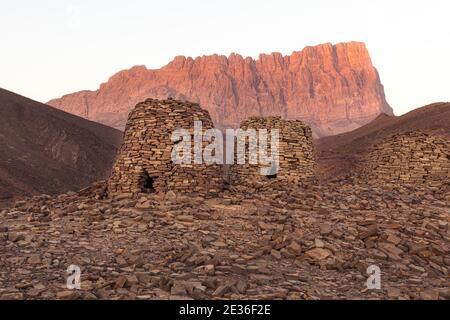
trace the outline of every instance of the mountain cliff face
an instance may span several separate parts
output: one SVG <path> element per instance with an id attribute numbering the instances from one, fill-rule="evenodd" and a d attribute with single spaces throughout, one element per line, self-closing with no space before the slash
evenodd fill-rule
<path id="1" fill-rule="evenodd" d="M 122 133 L 117 130 L 67 113 L 5 90 L 0 89 L 0 202 L 19 196 L 25 196 L 44 193 L 49 194 L 54 194 L 71 190 L 78 190 L 98 180 L 108 177 L 111 168 L 117 151 L 121 143 Z"/>
<path id="2" fill-rule="evenodd" d="M 48 104 L 74 114 L 118 128 L 123 129 L 129 112 L 136 103 L 150 97 L 159 99 L 170 97 L 198 102 L 201 106 L 209 111 L 217 127 L 238 127 L 240 122 L 253 115 L 279 115 L 289 119 L 301 119 L 311 125 L 316 136 L 331 135 L 352 130 L 372 120 L 381 113 L 392 115 L 392 109 L 387 103 L 377 70 L 373 67 L 368 51 L 363 43 L 352 42 L 334 45 L 328 44 L 305 48 L 288 56 L 284 56 L 279 53 L 261 54 L 257 60 L 232 53 L 229 57 L 216 55 L 193 58 L 179 56 L 167 65 L 157 70 L 149 70 L 144 66 L 137 66 L 114 75 L 96 91 L 83 91 L 67 95 L 59 99 L 51 100 Z"/>

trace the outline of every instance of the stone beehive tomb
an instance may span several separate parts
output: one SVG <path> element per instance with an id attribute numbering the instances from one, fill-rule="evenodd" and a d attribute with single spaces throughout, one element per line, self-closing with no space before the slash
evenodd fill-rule
<path id="1" fill-rule="evenodd" d="M 284 120 L 280 117 L 253 117 L 241 123 L 241 130 L 255 129 L 258 134 L 259 129 L 267 129 L 267 144 L 268 150 L 267 155 L 271 156 L 271 129 L 279 129 L 279 144 L 278 148 L 279 158 L 278 171 L 274 175 L 273 172 L 263 173 L 260 168 L 268 168 L 272 167 L 258 161 L 258 164 L 249 164 L 249 150 L 251 146 L 248 139 L 246 140 L 245 153 L 245 164 L 237 164 L 237 159 L 231 169 L 231 179 L 234 183 L 241 184 L 250 184 L 267 180 L 272 179 L 294 181 L 307 181 L 314 177 L 314 170 L 315 164 L 312 133 L 311 128 L 299 120 Z"/>
<path id="2" fill-rule="evenodd" d="M 370 181 L 379 181 L 394 182 L 408 184 L 428 184 L 438 186 L 450 179 L 450 154 L 449 143 L 446 139 L 426 134 L 418 131 L 404 133 L 394 135 L 383 140 L 371 148 L 364 171 L 364 176 Z"/>
<path id="3" fill-rule="evenodd" d="M 188 194 L 209 195 L 217 193 L 221 187 L 221 168 L 215 164 L 210 165 L 202 164 L 175 164 L 172 160 L 172 149 L 177 142 L 172 142 L 172 132 L 179 127 L 188 130 L 191 135 L 193 145 L 194 121 L 202 121 L 203 131 L 212 128 L 213 124 L 208 112 L 195 103 L 177 101 L 171 99 L 163 100 L 148 99 L 144 102 L 138 103 L 129 115 L 123 138 L 123 142 L 108 182 L 108 194 L 129 193 L 133 194 L 155 192 L 166 192 L 170 190 Z"/>

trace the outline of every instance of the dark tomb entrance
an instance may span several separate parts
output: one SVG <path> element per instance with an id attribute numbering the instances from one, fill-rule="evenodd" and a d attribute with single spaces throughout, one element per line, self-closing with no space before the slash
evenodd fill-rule
<path id="1" fill-rule="evenodd" d="M 148 173 L 148 172 L 145 171 L 142 176 L 141 179 L 141 189 L 143 193 L 153 193 L 155 190 L 154 186 L 155 180 L 155 178 L 150 176 Z"/>

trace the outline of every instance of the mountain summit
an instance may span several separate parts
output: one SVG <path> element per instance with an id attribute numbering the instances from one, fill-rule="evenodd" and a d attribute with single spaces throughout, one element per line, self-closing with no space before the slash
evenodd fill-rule
<path id="1" fill-rule="evenodd" d="M 218 55 L 205 56 L 194 58 L 178 56 L 166 66 L 156 70 L 150 70 L 143 66 L 136 66 L 128 70 L 121 71 L 113 76 L 96 91 L 82 91 L 66 95 L 59 99 L 50 100 L 47 104 L 63 110 L 123 130 L 129 112 L 136 103 L 150 97 L 160 99 L 169 97 L 196 102 L 209 111 L 216 126 L 220 128 L 229 127 L 238 127 L 240 122 L 252 116 L 280 115 L 287 119 L 301 119 L 311 126 L 316 137 L 336 134 L 352 130 L 369 122 L 382 113 L 392 115 L 393 111 L 386 101 L 384 91 L 377 71 L 372 64 L 369 54 L 364 43 L 352 42 L 333 45 L 329 44 L 307 47 L 288 56 L 279 53 L 261 54 L 257 60 L 232 53 L 229 57 Z"/>

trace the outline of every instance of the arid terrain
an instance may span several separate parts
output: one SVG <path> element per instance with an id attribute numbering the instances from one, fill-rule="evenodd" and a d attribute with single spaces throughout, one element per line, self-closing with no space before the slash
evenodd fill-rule
<path id="1" fill-rule="evenodd" d="M 0 297 L 6 299 L 276 299 L 449 299 L 448 272 L 450 264 L 449 251 L 450 194 L 448 190 L 432 191 L 427 187 L 407 188 L 399 186 L 371 186 L 342 181 L 337 183 L 303 187 L 273 183 L 261 185 L 256 189 L 233 187 L 212 199 L 176 195 L 173 191 L 163 195 L 143 194 L 134 200 L 119 197 L 99 199 L 104 186 L 78 193 L 69 193 L 52 198 L 43 196 L 16 203 L 16 207 L 0 212 Z M 81 290 L 66 290 L 66 269 L 71 263 L 81 267 Z M 381 268 L 381 290 L 368 290 L 366 284 L 370 264 Z"/>
<path id="2" fill-rule="evenodd" d="M 158 71 L 137 67 L 118 73 L 94 92 L 85 91 L 68 95 L 48 103 L 71 114 L 1 89 L 0 94 L 0 207 L 0 299 L 429 299 L 449 300 L 450 236 L 450 194 L 449 175 L 450 103 L 435 103 L 396 117 L 385 100 L 383 87 L 363 43 L 313 46 L 284 57 L 279 54 L 261 55 L 257 61 L 232 54 L 229 58 L 213 55 L 194 59 L 179 57 Z M 255 179 L 252 167 L 203 168 L 195 174 L 190 167 L 178 168 L 168 162 L 169 132 L 177 126 L 185 126 L 199 117 L 209 125 L 238 127 L 240 123 L 265 126 L 273 123 L 283 127 L 285 148 L 281 164 L 283 174 Z M 66 287 L 67 269 L 71 264 L 81 268 L 81 288 L 73 291 Z M 368 266 L 381 269 L 381 289 L 367 288 Z M 210 195 L 190 194 L 195 190 L 220 190 Z M 87 119 L 124 129 L 125 133 Z M 134 105 L 149 96 L 153 98 L 141 103 L 129 114 Z M 231 179 L 232 174 L 240 176 L 244 183 Z M 284 119 L 302 119 L 313 129 L 302 123 Z M 399 144 L 398 154 L 389 154 Z M 157 174 L 151 177 L 144 169 Z"/>
<path id="3" fill-rule="evenodd" d="M 61 111 L 5 90 L 0 89 L 0 204 L 15 197 L 39 194 L 55 194 L 71 190 L 75 191 L 99 179 L 107 178 L 122 137 L 122 133 L 114 129 Z"/>
<path id="4" fill-rule="evenodd" d="M 39 195 L 21 200 L 0 212 L 0 299 L 414 299 L 449 299 L 450 237 L 450 192 L 448 178 L 437 187 L 364 181 L 358 170 L 370 145 L 391 134 L 415 129 L 449 138 L 448 116 L 450 105 L 441 103 L 420 108 L 401 117 L 381 116 L 366 126 L 344 135 L 322 139 L 316 142 L 319 180 L 294 185 L 285 181 L 269 180 L 249 186 L 228 184 L 216 197 L 192 196 L 175 192 L 107 195 L 106 181 L 96 183 L 78 192 L 65 192 L 57 196 Z M 66 286 L 67 269 L 71 264 L 81 267 L 81 290 L 69 290 Z M 381 271 L 381 289 L 369 289 L 366 284 L 368 266 L 378 266 Z"/>
<path id="5" fill-rule="evenodd" d="M 399 307 L 398 320 L 423 313 L 425 320 L 446 317 L 450 295 L 450 50 L 449 34 L 450 0 L 388 1 L 279 0 L 229 1 L 27 1 L 4 1 L 0 7 L 1 44 L 0 73 L 0 308 L 6 320 L 8 304 L 14 319 L 23 312 L 45 317 L 92 317 L 98 304 L 99 318 L 138 318 L 189 319 L 286 319 L 303 316 L 310 311 L 314 318 L 388 318 Z"/>

